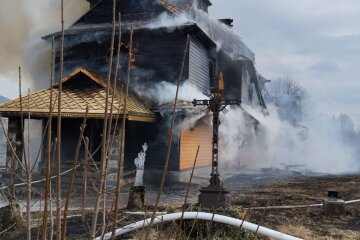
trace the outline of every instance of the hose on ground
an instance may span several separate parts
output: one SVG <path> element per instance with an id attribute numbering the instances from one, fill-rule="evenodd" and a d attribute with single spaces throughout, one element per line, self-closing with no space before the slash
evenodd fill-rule
<path id="1" fill-rule="evenodd" d="M 203 212 L 184 212 L 183 219 L 186 220 L 199 220 L 212 221 L 216 222 L 230 225 L 243 228 L 252 232 L 256 232 L 261 235 L 276 239 L 283 240 L 301 240 L 299 238 L 276 231 L 272 229 L 260 226 L 243 220 L 216 214 Z M 117 229 L 115 233 L 116 237 L 136 230 L 141 229 L 150 225 L 151 217 L 128 225 Z M 153 224 L 160 224 L 158 223 L 173 221 L 181 219 L 182 214 L 183 213 L 180 212 L 176 213 L 168 214 L 156 217 Z M 112 232 L 108 232 L 110 233 L 106 233 L 104 239 L 111 239 Z M 100 236 L 94 239 L 96 240 L 100 240 Z"/>

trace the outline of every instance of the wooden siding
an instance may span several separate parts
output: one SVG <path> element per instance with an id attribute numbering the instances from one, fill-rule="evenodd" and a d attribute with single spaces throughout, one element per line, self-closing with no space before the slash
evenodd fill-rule
<path id="1" fill-rule="evenodd" d="M 189 51 L 189 82 L 193 84 L 202 90 L 208 90 L 210 87 L 209 61 L 209 58 L 207 49 L 199 42 L 194 38 L 191 38 L 190 46 Z"/>
<path id="2" fill-rule="evenodd" d="M 194 130 L 188 129 L 181 129 L 180 146 L 180 171 L 183 170 L 192 169 L 195 158 L 198 145 L 200 145 L 200 148 L 198 157 L 196 167 L 203 167 L 211 165 L 212 138 L 212 128 L 206 124 L 202 124 L 193 129 Z"/>

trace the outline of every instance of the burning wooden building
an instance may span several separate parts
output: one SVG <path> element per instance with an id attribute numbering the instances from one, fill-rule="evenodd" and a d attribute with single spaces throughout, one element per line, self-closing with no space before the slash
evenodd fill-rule
<path id="1" fill-rule="evenodd" d="M 244 103 L 266 109 L 262 94 L 264 80 L 254 68 L 255 55 L 232 30 L 232 19 L 213 20 L 208 17 L 207 11 L 211 4 L 209 0 L 117 0 L 116 11 L 121 14 L 121 23 L 121 34 L 120 65 L 127 66 L 129 47 L 129 30 L 132 24 L 134 29 L 133 42 L 133 53 L 129 102 L 126 115 L 125 168 L 132 168 L 134 159 L 145 141 L 149 145 L 145 169 L 148 172 L 161 170 L 165 159 L 169 126 L 170 109 L 173 101 L 160 101 L 145 94 L 147 90 L 165 82 L 174 85 L 178 76 L 188 35 L 190 37 L 185 64 L 185 68 L 181 84 L 188 84 L 199 92 L 209 92 L 214 84 L 214 80 L 222 74 L 224 81 L 224 96 L 239 99 Z M 64 71 L 66 76 L 63 80 L 64 92 L 62 116 L 63 120 L 62 159 L 65 167 L 73 159 L 79 128 L 87 106 L 89 106 L 89 120 L 85 135 L 89 138 L 94 160 L 100 161 L 99 150 L 104 113 L 106 87 L 105 82 L 109 61 L 109 51 L 112 29 L 112 0 L 88 0 L 90 5 L 89 11 L 65 31 Z M 212 128 L 200 117 L 190 125 L 183 122 L 193 107 L 189 102 L 181 102 L 178 107 L 169 170 L 177 177 L 191 168 L 195 157 L 197 146 L 201 145 L 197 165 L 198 169 L 210 167 L 211 163 Z M 32 118 L 40 120 L 45 129 L 50 107 L 50 89 L 44 89 L 22 98 L 24 112 L 29 110 Z M 17 142 L 20 138 L 20 98 L 0 105 L 0 115 L 9 118 L 9 135 Z M 122 110 L 124 98 L 122 90 L 118 88 L 112 92 L 115 99 L 114 110 L 114 120 Z M 59 76 L 60 46 L 60 31 L 43 37 L 48 42 L 53 36 L 57 44 L 56 71 Z M 118 160 L 117 145 L 115 141 L 111 158 L 115 167 Z M 119 68 L 119 83 L 126 77 L 126 68 Z M 17 149 L 19 156 L 22 156 L 23 142 Z M 55 83 L 53 101 L 55 103 L 57 86 Z M 168 93 L 163 90 L 158 92 L 159 96 Z M 51 141 L 57 136 L 55 127 Z M 53 122 L 58 117 L 54 111 Z M 120 37 L 120 33 L 116 33 L 116 40 Z M 120 130 L 115 128 L 114 133 Z"/>

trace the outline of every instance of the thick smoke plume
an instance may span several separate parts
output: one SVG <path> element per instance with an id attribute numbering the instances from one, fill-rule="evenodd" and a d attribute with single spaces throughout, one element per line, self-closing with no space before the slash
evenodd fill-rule
<path id="1" fill-rule="evenodd" d="M 16 97 L 17 93 L 16 87 L 18 66 L 23 66 L 23 73 L 24 85 L 30 87 L 34 90 L 40 87 L 48 86 L 48 81 L 43 82 L 49 78 L 50 60 L 50 46 L 40 37 L 53 32 L 60 31 L 60 1 L 50 0 L 5 0 L 1 2 L 0 15 L 0 29 L 3 34 L 0 40 L 0 50 L 1 54 L 0 63 L 0 78 L 2 83 L 9 83 L 13 85 L 12 90 L 6 92 L 7 97 Z M 68 26 L 78 19 L 89 7 L 88 2 L 84 0 L 64 0 L 65 25 Z"/>
<path id="2" fill-rule="evenodd" d="M 222 167 L 226 169 L 239 170 L 246 168 L 250 169 L 273 168 L 306 172 L 337 173 L 351 173 L 360 171 L 359 151 L 359 147 L 355 144 L 350 143 L 356 139 L 359 140 L 360 136 L 358 131 L 351 131 L 351 133 L 344 132 L 344 124 L 341 123 L 340 118 L 332 118 L 315 113 L 314 115 L 305 117 L 301 125 L 294 125 L 287 121 L 281 119 L 278 114 L 278 108 L 269 103 L 268 109 L 271 115 L 265 116 L 260 110 L 249 107 L 245 107 L 246 111 L 259 120 L 260 124 L 256 130 L 249 128 L 248 120 L 245 116 L 245 111 L 238 108 L 232 109 L 227 115 L 222 118 L 223 123 L 220 128 L 221 159 L 223 163 Z"/>

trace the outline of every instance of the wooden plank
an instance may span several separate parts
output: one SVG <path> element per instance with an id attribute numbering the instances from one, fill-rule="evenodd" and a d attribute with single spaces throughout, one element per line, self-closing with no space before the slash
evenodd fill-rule
<path id="1" fill-rule="evenodd" d="M 211 165 L 212 138 L 212 128 L 206 124 L 202 123 L 193 130 L 186 128 L 181 128 L 180 151 L 180 171 L 185 170 L 192 168 L 196 153 L 198 144 L 200 145 L 200 149 L 197 162 L 196 167 L 203 167 Z"/>

